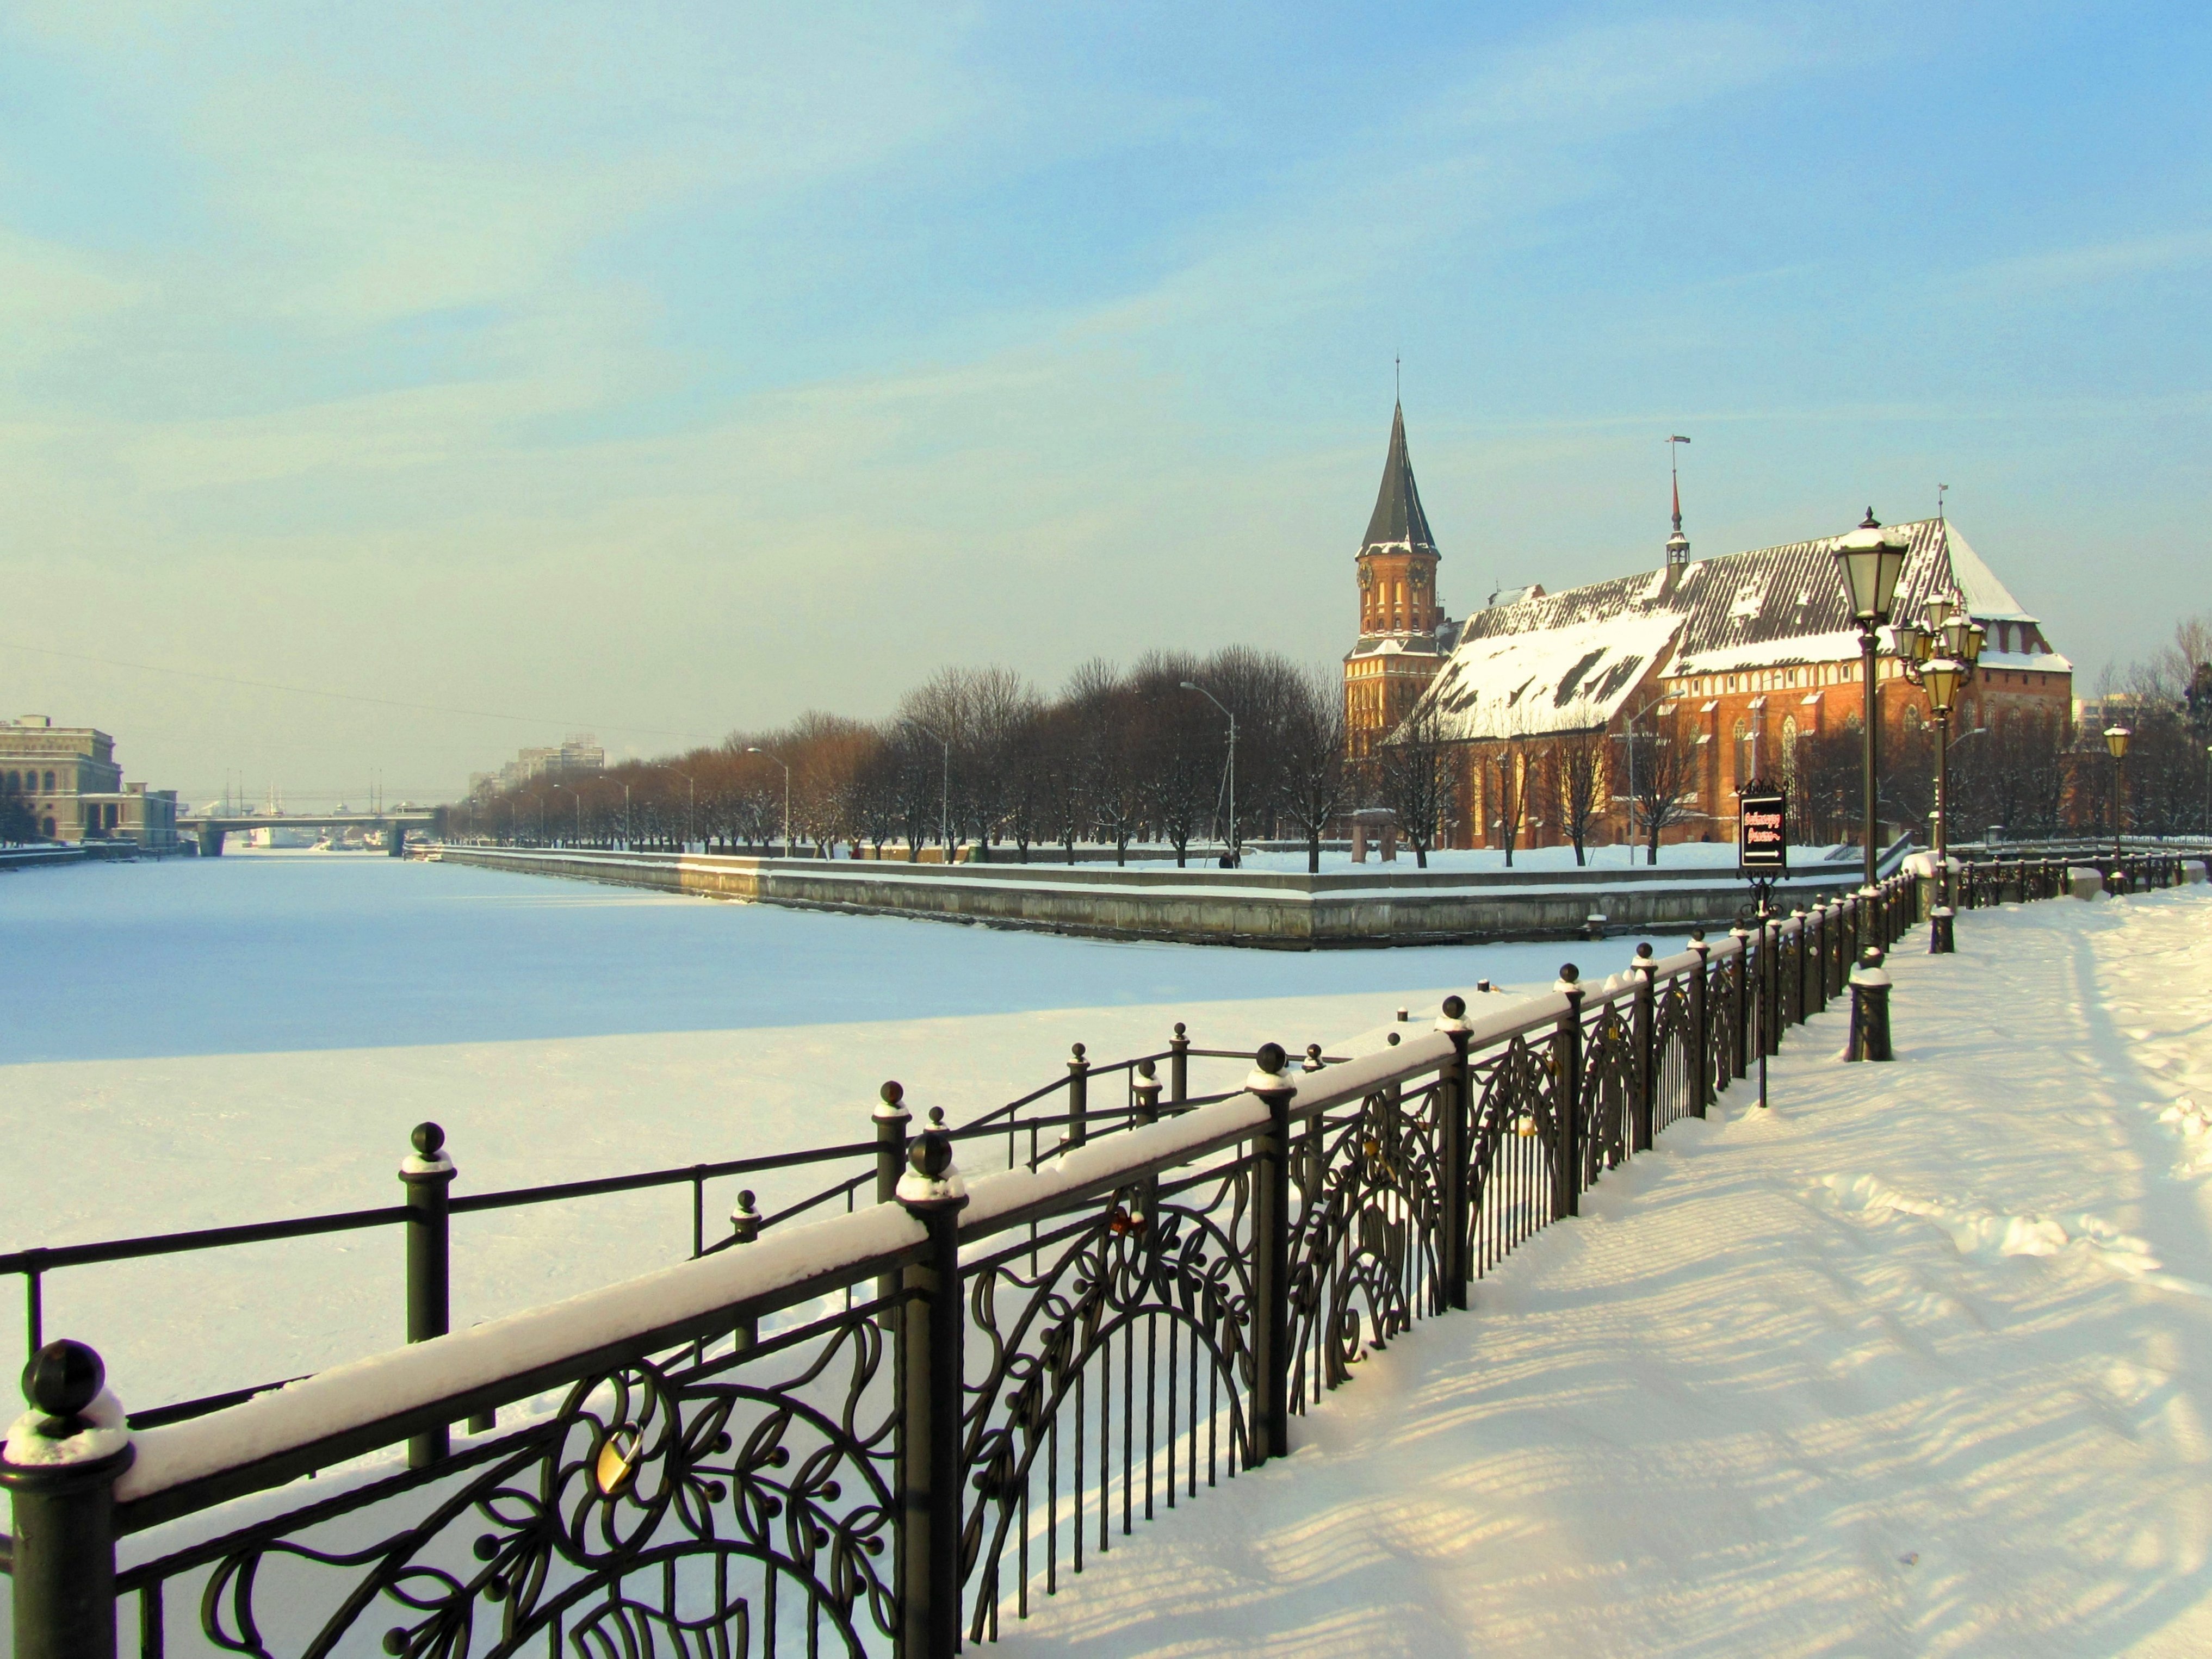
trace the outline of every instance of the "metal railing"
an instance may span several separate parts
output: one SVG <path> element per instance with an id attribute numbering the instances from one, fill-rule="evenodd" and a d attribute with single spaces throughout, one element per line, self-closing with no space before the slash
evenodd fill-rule
<path id="1" fill-rule="evenodd" d="M 852 1211 L 868 1186 L 882 1184 L 888 1154 L 881 1133 L 870 1140 L 476 1194 L 453 1194 L 452 1170 L 428 1181 L 401 1172 L 405 1200 L 401 1204 L 216 1227 L 0 1252 L 0 1274 L 21 1279 L 27 1357 L 46 1342 L 46 1288 L 50 1275 L 66 1270 L 389 1227 L 407 1231 L 401 1321 L 411 1341 L 445 1334 L 448 1322 L 452 1218 L 671 1188 L 690 1188 L 690 1255 L 694 1258 L 726 1249 L 741 1234 L 750 1237 L 827 1208 Z M 1164 1064 L 1170 1079 L 1164 1109 L 1172 1115 L 1225 1097 L 1221 1093 L 1191 1093 L 1192 1062 L 1249 1062 L 1249 1051 L 1195 1048 L 1179 1021 L 1166 1048 L 1104 1064 L 1088 1062 L 1084 1044 L 1075 1044 L 1065 1075 L 984 1115 L 955 1133 L 956 1140 L 1004 1140 L 1007 1168 L 1024 1158 L 1030 1167 L 1058 1152 L 1061 1137 L 1076 1142 L 1127 1127 L 1133 1120 L 1139 1079 Z M 709 1240 L 707 1184 L 790 1171 L 828 1170 L 858 1164 L 823 1185 L 808 1188 L 768 1213 L 754 1212 L 752 1191 L 741 1191 L 731 1213 L 729 1234 Z M 132 1412 L 130 1428 L 158 1427 L 230 1406 L 298 1379 L 287 1376 Z M 448 1152 L 439 1125 L 418 1126 L 413 1161 Z M 1120 1084 L 1122 1097 L 1094 1103 L 1093 1090 L 1102 1083 Z"/>
<path id="2" fill-rule="evenodd" d="M 1075 1055 L 1068 1081 L 950 1131 L 937 1113 L 917 1136 L 894 1088 L 878 1120 L 878 1202 L 764 1237 L 750 1228 L 696 1261 L 333 1370 L 205 1416 L 134 1432 L 100 1425 L 98 1357 L 62 1343 L 40 1352 L 31 1389 L 47 1443 L 82 1452 L 41 1467 L 5 1462 L 17 1533 L 8 1549 L 20 1654 L 94 1653 L 132 1602 L 142 1659 L 164 1655 L 172 1612 L 192 1611 L 200 1642 L 228 1652 L 321 1654 L 377 1640 L 394 1656 L 837 1651 L 937 1657 L 997 1633 L 1150 1517 L 1288 1449 L 1290 1422 L 1417 1321 L 1467 1306 L 1469 1286 L 1680 1119 L 1694 1116 L 1845 988 L 1853 967 L 1919 921 L 1919 884 L 1899 876 L 1875 890 L 1753 925 L 1591 984 L 1570 966 L 1553 991 L 1472 1019 L 1455 996 L 1434 1030 L 1363 1058 L 1293 1066 L 1270 1043 L 1235 1094 L 1178 1100 L 1145 1063 L 1127 1062 L 1127 1107 L 1106 1136 L 1088 1088 L 1103 1071 Z M 957 1157 L 1012 1135 L 1005 1170 L 964 1182 Z M 118 1571 L 115 1538 L 141 1535 Z M 447 1425 L 481 1425 L 452 1446 Z"/>

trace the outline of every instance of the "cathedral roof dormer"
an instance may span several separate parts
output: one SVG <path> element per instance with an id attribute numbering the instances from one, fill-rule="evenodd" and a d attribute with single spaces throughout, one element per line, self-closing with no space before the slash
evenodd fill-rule
<path id="1" fill-rule="evenodd" d="M 1386 463 L 1376 501 L 1362 548 L 1362 553 L 1394 549 L 1417 550 L 1435 556 L 1436 549 L 1419 495 L 1407 451 L 1401 403 L 1395 406 Z"/>

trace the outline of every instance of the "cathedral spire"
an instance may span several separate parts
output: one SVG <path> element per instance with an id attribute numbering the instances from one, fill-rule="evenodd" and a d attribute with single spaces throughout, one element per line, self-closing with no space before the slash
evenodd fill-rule
<path id="1" fill-rule="evenodd" d="M 1363 544 L 1364 550 L 1401 546 L 1434 553 L 1434 543 L 1420 501 L 1408 455 L 1401 403 L 1394 406 L 1394 416 L 1386 462 L 1377 498 Z"/>
<path id="2" fill-rule="evenodd" d="M 1692 441 L 1687 436 L 1677 434 L 1669 437 L 1670 466 L 1670 481 L 1672 487 L 1672 532 L 1665 544 L 1667 568 L 1678 569 L 1686 566 L 1690 544 L 1683 531 L 1676 458 L 1679 453 L 1676 447 Z"/>

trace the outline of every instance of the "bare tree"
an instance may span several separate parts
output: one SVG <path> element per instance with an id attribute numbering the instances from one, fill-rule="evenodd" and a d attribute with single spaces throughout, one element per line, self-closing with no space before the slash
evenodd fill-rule
<path id="1" fill-rule="evenodd" d="M 1686 804 L 1697 784 L 1695 739 L 1679 719 L 1674 703 L 1648 702 L 1628 718 L 1626 734 L 1630 805 L 1636 831 L 1647 847 L 1647 864 L 1655 865 L 1664 830 L 1694 817 Z"/>
<path id="2" fill-rule="evenodd" d="M 1306 841 L 1310 873 L 1318 873 L 1322 842 L 1328 827 L 1350 805 L 1352 781 L 1347 750 L 1346 711 L 1342 687 L 1334 674 L 1324 669 L 1302 675 L 1297 682 L 1297 700 L 1288 711 L 1282 734 L 1281 802 L 1285 815 L 1298 828 Z"/>
<path id="3" fill-rule="evenodd" d="M 1436 844 L 1448 810 L 1450 788 L 1449 746 L 1444 736 L 1441 716 L 1431 702 L 1425 698 L 1381 746 L 1379 752 L 1379 783 L 1385 803 L 1393 809 L 1400 832 L 1414 849 L 1418 866 L 1425 869 L 1428 852 Z"/>
<path id="4" fill-rule="evenodd" d="M 1572 844 L 1577 866 L 1584 865 L 1587 840 L 1592 825 L 1605 811 L 1607 804 L 1607 736 L 1602 729 L 1563 733 L 1554 738 L 1544 756 L 1548 809 Z"/>

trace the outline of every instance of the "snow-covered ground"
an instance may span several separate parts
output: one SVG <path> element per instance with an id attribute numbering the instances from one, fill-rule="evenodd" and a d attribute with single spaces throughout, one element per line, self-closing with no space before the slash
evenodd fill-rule
<path id="1" fill-rule="evenodd" d="M 272 853 L 159 864 L 100 865 L 0 877 L 0 927 L 12 941 L 34 940 L 0 1006 L 0 1128 L 12 1148 L 42 1148 L 40 1180 L 11 1182 L 0 1249 L 106 1238 L 398 1202 L 395 1172 L 412 1125 L 428 1117 L 447 1127 L 465 1193 L 866 1139 L 878 1085 L 892 1076 L 957 1122 L 1060 1076 L 1073 1041 L 1102 1060 L 1164 1047 L 1178 1018 L 1202 1047 L 1325 1041 L 1491 979 L 1547 985 L 1569 949 L 1559 945 L 1304 953 L 1075 939 L 915 921 L 804 913 L 377 857 Z M 59 1273 L 46 1281 L 46 1331 L 92 1341 L 107 1358 L 122 1397 L 142 1407 L 317 1368 L 400 1340 L 402 1242 L 392 1230 Z M 662 1266 L 690 1249 L 689 1188 L 456 1220 L 453 1318 L 463 1324 Z M 710 1237 L 744 1183 L 773 1203 L 822 1184 L 798 1173 L 708 1188 Z M 21 1364 L 23 1322 L 0 1304 L 0 1376 Z M 1630 942 L 1593 947 L 1617 966 Z"/>
<path id="2" fill-rule="evenodd" d="M 1762 1115 L 1739 1085 L 1711 1121 L 1681 1124 L 1477 1288 L 1474 1311 L 1424 1323 L 1294 1427 L 1294 1454 L 1121 1540 L 1003 1644 L 1009 1655 L 2184 1655 L 2212 1650 L 2212 906 L 2204 887 L 2106 903 L 2052 902 L 1960 919 L 1958 956 L 1930 959 L 1917 933 L 1894 960 L 1898 1065 L 1838 1066 L 1839 1012 L 1790 1035 Z"/>
<path id="3" fill-rule="evenodd" d="M 1006 1636 L 1012 1654 L 2185 1654 L 2212 1645 L 2212 901 L 2204 888 L 2091 905 L 2063 902 L 1961 916 L 1957 957 L 1929 959 L 1917 933 L 1896 960 L 1898 1065 L 1839 1066 L 1840 1015 L 1791 1034 L 1763 1116 L 1739 1087 L 1710 1122 L 1681 1124 L 1477 1288 L 1474 1311 L 1424 1323 L 1294 1428 L 1295 1453 L 1139 1530 Z M 1178 1017 L 1204 1042 L 1328 1040 L 1486 977 L 1533 989 L 1571 954 L 1594 975 L 1622 965 L 1632 944 L 1300 956 L 1084 941 L 668 898 L 441 866 L 278 857 L 40 872 L 0 881 L 0 922 L 43 941 L 55 980 L 10 991 L 0 1054 L 0 1127 L 40 1154 L 40 1180 L 11 1183 L 8 1246 L 389 1201 L 405 1127 L 424 1115 L 448 1124 L 465 1190 L 776 1148 L 854 1133 L 884 1075 L 959 1119 L 1055 1073 L 1071 1039 L 1105 1056 L 1157 1044 Z M 133 1404 L 317 1366 L 398 1340 L 398 1238 L 366 1235 L 55 1278 L 48 1326 L 101 1346 Z M 689 1246 L 688 1203 L 672 1194 L 483 1218 L 457 1225 L 456 1319 L 461 1323 L 663 1264 Z"/>

